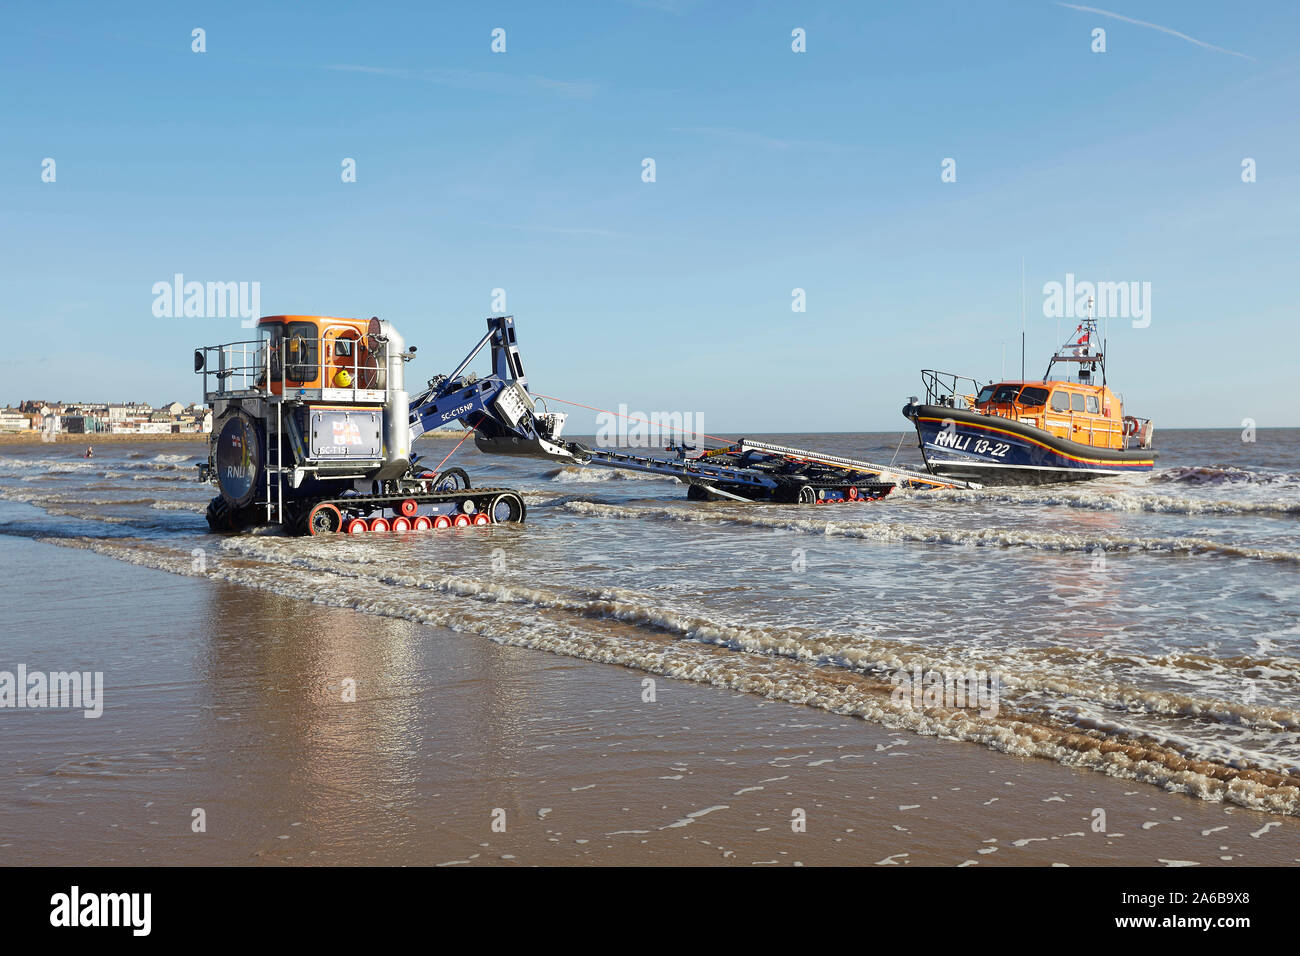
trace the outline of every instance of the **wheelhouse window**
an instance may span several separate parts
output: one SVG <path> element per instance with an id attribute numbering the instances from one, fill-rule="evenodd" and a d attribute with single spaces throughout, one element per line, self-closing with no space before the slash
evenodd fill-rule
<path id="1" fill-rule="evenodd" d="M 1048 390 L 1044 388 L 1034 387 L 1025 387 L 1020 395 L 1020 402 L 1023 406 L 1030 407 L 1039 407 L 1043 406 L 1047 403 L 1048 395 Z"/>
<path id="2" fill-rule="evenodd" d="M 1098 397 L 1094 395 L 1088 395 L 1086 398 L 1086 411 L 1093 414 L 1100 414 L 1100 407 Z"/>
<path id="3" fill-rule="evenodd" d="M 1071 395 L 1071 406 L 1073 411 L 1082 412 L 1085 408 L 1084 395 L 1075 393 Z"/>
<path id="4" fill-rule="evenodd" d="M 1020 390 L 1020 385 L 1003 384 L 998 386 L 993 395 L 992 401 L 996 404 L 1008 404 L 1014 402 Z"/>
<path id="5" fill-rule="evenodd" d="M 980 391 L 976 399 L 977 404 L 984 404 L 988 402 L 992 396 L 994 389 L 992 385 L 986 385 Z"/>
<path id="6" fill-rule="evenodd" d="M 1051 407 L 1054 411 L 1061 412 L 1069 411 L 1070 405 L 1069 393 L 1060 390 L 1052 392 L 1051 403 Z"/>

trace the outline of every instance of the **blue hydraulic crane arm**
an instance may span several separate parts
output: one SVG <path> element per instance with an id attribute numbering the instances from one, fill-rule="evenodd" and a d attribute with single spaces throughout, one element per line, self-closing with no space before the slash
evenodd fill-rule
<path id="1" fill-rule="evenodd" d="M 475 431 L 476 443 L 484 451 L 573 460 L 573 454 L 557 438 L 562 416 L 537 415 L 519 354 L 513 316 L 494 316 L 487 319 L 487 332 L 450 375 L 433 377 L 424 392 L 411 399 L 409 404 L 411 440 L 427 431 L 453 423 Z M 492 373 L 482 378 L 464 372 L 484 347 L 490 345 Z"/>

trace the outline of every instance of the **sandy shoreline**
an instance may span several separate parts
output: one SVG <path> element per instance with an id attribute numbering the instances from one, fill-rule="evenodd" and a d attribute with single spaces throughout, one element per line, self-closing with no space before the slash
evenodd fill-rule
<path id="1" fill-rule="evenodd" d="M 646 673 L 496 644 L 489 639 L 126 564 L 89 552 L 11 538 L 0 563 L 13 614 L 4 668 L 103 670 L 106 684 L 104 717 L 88 721 L 78 712 L 0 711 L 0 852 L 8 859 L 48 863 L 535 864 L 933 865 L 1286 864 L 1300 861 L 1300 820 L 1200 800 L 1040 760 L 1021 760 L 965 743 L 890 731 L 865 722 L 693 683 L 657 678 L 654 703 L 643 701 Z M 21 602 L 52 576 L 77 583 L 58 604 Z M 206 833 L 191 832 L 195 808 L 206 815 Z M 342 701 L 347 679 L 356 680 L 356 702 Z M 1093 830 L 1098 808 L 1106 813 L 1106 832 Z M 806 831 L 791 829 L 798 810 L 806 816 Z"/>

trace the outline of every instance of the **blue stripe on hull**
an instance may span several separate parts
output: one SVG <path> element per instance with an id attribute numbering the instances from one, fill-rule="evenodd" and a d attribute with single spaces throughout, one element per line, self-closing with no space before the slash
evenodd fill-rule
<path id="1" fill-rule="evenodd" d="M 1153 466 L 1148 462 L 1117 461 L 1097 463 L 1085 462 L 1012 433 L 994 432 L 953 420 L 943 423 L 917 420 L 916 424 L 926 462 L 934 473 L 949 477 L 966 477 L 985 484 L 1019 484 L 1087 480 L 1109 475 L 1151 471 Z M 1089 449 L 1090 453 L 1100 458 L 1105 452 L 1101 449 Z"/>

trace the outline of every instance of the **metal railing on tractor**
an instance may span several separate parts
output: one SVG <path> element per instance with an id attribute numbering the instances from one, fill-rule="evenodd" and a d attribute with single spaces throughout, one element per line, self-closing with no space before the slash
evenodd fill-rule
<path id="1" fill-rule="evenodd" d="M 269 335 L 257 339 L 195 349 L 195 372 L 203 375 L 205 400 L 256 397 L 267 399 L 323 398 L 334 401 L 351 401 L 361 403 L 385 403 L 388 398 L 386 375 L 387 343 L 381 340 L 365 350 L 368 358 L 362 361 L 360 340 L 326 336 L 313 339 L 294 337 L 273 340 Z M 320 362 L 326 344 L 336 345 L 342 342 L 351 343 L 351 362 Z M 350 383 L 344 387 L 318 380 L 326 368 L 335 377 L 341 370 L 349 373 Z"/>

